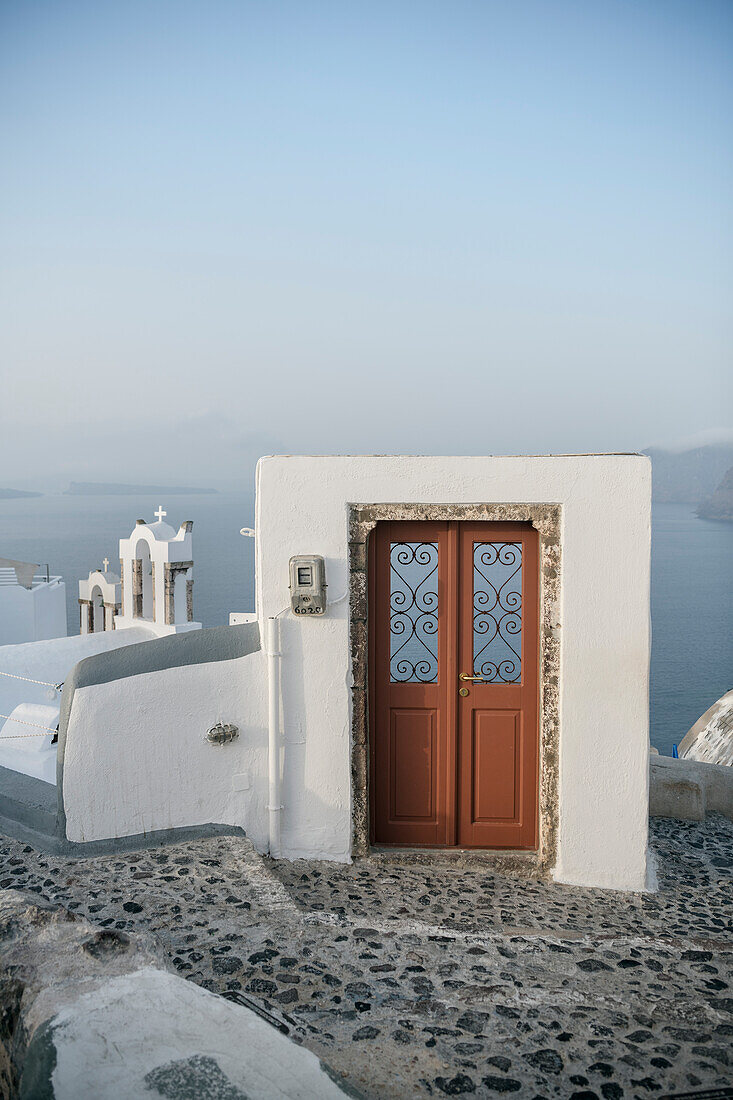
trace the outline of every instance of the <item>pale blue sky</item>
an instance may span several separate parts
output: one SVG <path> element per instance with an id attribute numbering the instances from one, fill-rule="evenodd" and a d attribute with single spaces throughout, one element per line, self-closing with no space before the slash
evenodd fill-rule
<path id="1" fill-rule="evenodd" d="M 259 450 L 470 452 L 629 450 L 731 423 L 731 139 L 733 3 L 714 1 L 352 2 L 11 2 L 0 3 L 0 213 L 3 305 L 0 484 L 12 484 L 52 463 L 59 474 L 110 480 L 139 477 L 151 459 L 162 477 L 228 481 Z M 28 428 L 42 445 L 28 452 Z"/>

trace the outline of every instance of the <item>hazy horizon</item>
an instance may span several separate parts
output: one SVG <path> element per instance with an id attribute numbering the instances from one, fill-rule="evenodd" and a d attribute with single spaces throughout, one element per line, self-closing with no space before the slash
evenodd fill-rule
<path id="1" fill-rule="evenodd" d="M 263 452 L 517 453 L 631 451 L 729 427 L 733 226 L 730 203 L 733 5 L 715 1 L 475 3 L 261 4 L 229 1 L 103 4 L 63 2 L 3 6 L 0 16 L 0 231 L 2 235 L 0 487 L 78 480 L 235 485 Z"/>

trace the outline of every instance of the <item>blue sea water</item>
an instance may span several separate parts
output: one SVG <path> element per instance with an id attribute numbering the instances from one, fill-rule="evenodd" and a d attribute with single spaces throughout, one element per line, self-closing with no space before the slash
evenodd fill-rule
<path id="1" fill-rule="evenodd" d="M 653 510 L 651 611 L 653 636 L 651 671 L 651 743 L 667 756 L 704 710 L 733 685 L 733 524 L 698 520 L 691 505 L 657 504 Z M 67 582 L 68 633 L 78 633 L 78 580 L 108 557 L 113 570 L 118 561 L 118 539 L 129 535 L 138 517 L 152 521 L 159 499 L 148 495 L 71 497 L 58 494 L 26 499 L 0 501 L 0 556 L 46 563 Z M 207 627 L 227 623 L 229 612 L 254 609 L 253 540 L 240 537 L 240 527 L 254 525 L 253 494 L 224 492 L 213 495 L 181 495 L 162 500 L 167 522 L 176 528 L 185 519 L 194 519 L 194 616 Z"/>
<path id="2" fill-rule="evenodd" d="M 678 743 L 697 718 L 725 692 L 733 688 L 733 523 L 700 520 L 691 505 L 657 504 L 653 506 L 651 593 L 652 640 L 651 679 L 651 742 L 662 754 L 671 755 L 673 743 Z"/>

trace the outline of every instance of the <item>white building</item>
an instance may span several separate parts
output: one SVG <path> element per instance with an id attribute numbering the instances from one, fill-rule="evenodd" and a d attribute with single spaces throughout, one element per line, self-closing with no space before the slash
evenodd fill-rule
<path id="1" fill-rule="evenodd" d="M 62 829 L 70 844 L 176 836 L 176 829 L 244 829 L 259 849 L 278 857 L 347 860 L 367 856 L 372 848 L 481 849 L 531 874 L 582 885 L 642 891 L 647 885 L 650 518 L 650 462 L 638 454 L 533 457 L 267 457 L 257 465 L 256 621 L 104 653 L 77 666 L 64 684 L 59 737 Z M 160 523 L 139 526 L 123 544 L 123 622 L 157 622 L 162 600 L 166 628 L 176 625 L 187 592 L 186 525 L 176 534 Z"/>
<path id="2" fill-rule="evenodd" d="M 65 585 L 61 577 L 50 575 L 47 567 L 42 571 L 40 565 L 0 557 L 0 645 L 13 644 L 67 636 Z"/>

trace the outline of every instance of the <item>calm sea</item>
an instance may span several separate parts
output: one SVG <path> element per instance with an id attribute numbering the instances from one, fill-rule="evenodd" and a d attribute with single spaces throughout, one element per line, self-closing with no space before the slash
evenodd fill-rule
<path id="1" fill-rule="evenodd" d="M 733 525 L 699 520 L 688 505 L 658 504 L 653 510 L 652 595 L 651 741 L 662 753 L 668 754 L 702 712 L 733 685 L 733 581 Z M 77 497 L 50 495 L 43 497 L 0 502 L 0 556 L 49 563 L 52 573 L 61 574 L 66 582 L 69 632 L 78 633 L 77 581 L 108 557 L 113 569 L 118 560 L 117 540 L 130 534 L 137 517 L 152 521 L 159 498 L 150 496 L 119 496 Z M 225 624 L 230 611 L 254 609 L 253 540 L 240 537 L 240 527 L 254 525 L 254 502 L 251 493 L 222 493 L 214 495 L 173 496 L 162 502 L 168 513 L 166 521 L 176 528 L 184 520 L 193 518 L 195 569 L 194 607 L 196 618 L 206 626 Z"/>

